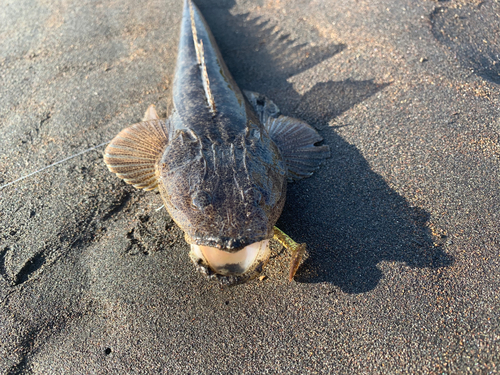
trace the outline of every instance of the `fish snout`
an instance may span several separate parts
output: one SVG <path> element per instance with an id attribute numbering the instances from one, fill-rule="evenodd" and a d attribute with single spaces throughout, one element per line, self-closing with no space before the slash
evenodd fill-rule
<path id="1" fill-rule="evenodd" d="M 203 246 L 211 247 L 223 250 L 230 253 L 239 251 L 254 242 L 258 242 L 261 238 L 257 238 L 257 241 L 248 238 L 243 236 L 235 237 L 212 235 L 208 235 L 204 233 L 196 233 L 191 235 L 187 235 L 186 239 L 188 243 Z"/>
<path id="2" fill-rule="evenodd" d="M 208 246 L 202 246 L 191 243 L 191 248 L 190 257 L 200 272 L 212 279 L 216 279 L 223 284 L 235 284 L 243 282 L 258 276 L 267 262 L 270 255 L 269 240 L 264 240 L 246 246 L 239 250 L 231 252 Z"/>

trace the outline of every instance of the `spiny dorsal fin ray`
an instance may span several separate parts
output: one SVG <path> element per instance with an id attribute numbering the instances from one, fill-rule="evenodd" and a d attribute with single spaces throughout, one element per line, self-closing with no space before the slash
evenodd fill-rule
<path id="1" fill-rule="evenodd" d="M 316 146 L 316 143 L 322 141 L 322 137 L 318 134 L 316 130 L 306 123 L 297 119 L 280 115 L 280 111 L 274 102 L 265 96 L 256 92 L 244 91 L 245 95 L 268 132 L 271 138 L 279 148 L 287 166 L 289 180 L 296 180 L 310 176 L 319 166 L 325 158 L 330 157 L 330 151 L 327 145 Z"/>
<path id="2" fill-rule="evenodd" d="M 155 106 L 154 104 L 151 104 L 146 111 L 142 121 L 144 122 L 145 121 L 156 120 L 160 119 L 156 111 Z"/>
<path id="3" fill-rule="evenodd" d="M 210 83 L 208 75 L 207 68 L 205 63 L 203 51 L 204 51 L 203 46 L 203 42 L 204 41 L 200 40 L 200 49 L 201 53 L 200 56 L 202 63 L 201 62 L 201 67 L 202 79 L 204 88 L 208 103 L 212 113 L 215 114 L 216 110 L 215 101 L 212 94 L 210 87 Z"/>
<path id="4" fill-rule="evenodd" d="M 281 114 L 280 110 L 276 104 L 271 100 L 264 95 L 253 91 L 243 90 L 243 92 L 249 102 L 252 106 L 259 118 L 262 124 L 266 124 L 269 117 L 273 117 L 277 118 Z"/>
<path id="5" fill-rule="evenodd" d="M 194 12 L 192 2 L 189 0 L 190 15 L 191 23 L 191 27 L 193 38 L 198 64 L 201 65 L 201 61 L 200 50 L 198 42 L 198 38 L 197 33 L 194 16 Z"/>
<path id="6" fill-rule="evenodd" d="M 197 61 L 200 66 L 202 80 L 207 102 L 211 112 L 214 114 L 216 113 L 215 101 L 211 91 L 209 78 L 205 61 L 203 43 L 203 39 L 198 39 L 196 26 L 193 7 L 192 2 L 189 0 L 190 13 L 191 21 L 191 26 L 193 38 L 194 45 L 196 53 Z"/>
<path id="7" fill-rule="evenodd" d="M 121 131 L 111 142 L 104 151 L 104 161 L 107 165 L 109 170 L 128 183 L 139 189 L 154 190 L 158 184 L 157 164 L 163 153 L 168 142 L 168 120 L 153 119 L 135 124 Z"/>

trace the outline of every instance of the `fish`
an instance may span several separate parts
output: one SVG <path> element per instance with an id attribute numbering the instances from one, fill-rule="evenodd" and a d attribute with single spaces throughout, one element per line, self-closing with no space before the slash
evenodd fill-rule
<path id="1" fill-rule="evenodd" d="M 179 45 L 171 99 L 172 109 L 167 119 L 160 119 L 153 104 L 148 108 L 143 120 L 122 130 L 110 143 L 104 151 L 104 160 L 109 170 L 135 188 L 150 191 L 158 189 L 167 212 L 184 233 L 186 242 L 191 246 L 189 255 L 197 270 L 208 278 L 224 285 L 241 284 L 261 274 L 270 257 L 269 241 L 274 237 L 292 253 L 289 272 L 290 282 L 307 254 L 306 244 L 297 243 L 275 226 L 284 206 L 288 183 L 310 176 L 330 154 L 330 150 L 316 130 L 304 121 L 283 115 L 275 103 L 264 95 L 240 89 L 229 71 L 213 36 L 200 11 L 191 0 L 184 0 Z"/>

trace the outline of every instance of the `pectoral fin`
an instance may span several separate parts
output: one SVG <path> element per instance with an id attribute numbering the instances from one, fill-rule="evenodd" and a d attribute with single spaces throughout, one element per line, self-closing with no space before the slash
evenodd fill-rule
<path id="1" fill-rule="evenodd" d="M 150 120 L 138 123 L 131 126 L 121 131 L 111 142 L 104 151 L 104 160 L 109 170 L 128 183 L 139 189 L 154 190 L 158 184 L 158 176 L 156 170 L 156 166 L 163 153 L 168 142 L 168 124 L 169 120 L 164 120 L 154 119 L 157 115 L 153 107 L 151 112 L 146 114 L 146 118 L 154 118 Z"/>
<path id="2" fill-rule="evenodd" d="M 288 171 L 288 178 L 292 180 L 296 180 L 310 176 L 320 165 L 324 159 L 330 157 L 330 150 L 328 145 L 315 145 L 323 139 L 316 130 L 308 124 L 300 120 L 285 116 L 276 117 L 268 117 L 265 126 L 268 131 L 271 138 L 278 146 L 286 163 Z"/>
<path id="3" fill-rule="evenodd" d="M 325 158 L 330 157 L 330 151 L 328 145 L 315 145 L 323 139 L 312 126 L 300 120 L 282 115 L 277 105 L 271 100 L 264 95 L 255 92 L 243 90 L 243 92 L 258 116 L 262 124 L 264 124 L 272 140 L 276 143 L 284 158 L 288 168 L 288 178 L 291 180 L 296 180 L 310 176 L 319 166 Z"/>

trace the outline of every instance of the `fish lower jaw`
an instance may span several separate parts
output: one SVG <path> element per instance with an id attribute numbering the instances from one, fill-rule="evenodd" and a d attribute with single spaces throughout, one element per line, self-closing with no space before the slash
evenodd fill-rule
<path id="1" fill-rule="evenodd" d="M 191 244 L 190 258 L 196 266 L 198 271 L 207 277 L 211 280 L 215 280 L 225 285 L 230 285 L 239 284 L 252 279 L 259 275 L 262 271 L 270 256 L 269 240 L 264 240 L 247 246 L 236 252 L 227 252 L 213 247 Z"/>

